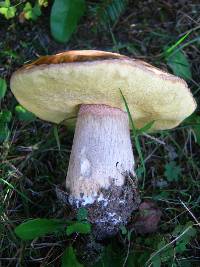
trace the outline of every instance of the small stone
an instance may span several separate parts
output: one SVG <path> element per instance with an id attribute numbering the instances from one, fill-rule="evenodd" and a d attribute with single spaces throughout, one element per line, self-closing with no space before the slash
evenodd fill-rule
<path id="1" fill-rule="evenodd" d="M 154 202 L 150 201 L 145 201 L 141 203 L 139 207 L 139 215 L 136 219 L 134 226 L 136 233 L 142 234 L 151 233 L 156 231 L 158 227 L 158 224 L 160 220 L 162 214 L 160 210 Z"/>

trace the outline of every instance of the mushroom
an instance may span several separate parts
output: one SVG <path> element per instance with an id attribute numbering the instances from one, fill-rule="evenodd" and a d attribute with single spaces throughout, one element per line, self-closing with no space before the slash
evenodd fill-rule
<path id="1" fill-rule="evenodd" d="M 91 50 L 69 51 L 50 56 L 44 56 L 16 71 L 11 78 L 11 89 L 20 104 L 43 120 L 55 123 L 67 123 L 69 119 L 78 116 L 66 180 L 66 185 L 69 202 L 73 208 L 86 207 L 89 213 L 89 219 L 93 224 L 99 238 L 115 234 L 122 225 L 127 223 L 133 210 L 138 209 L 139 201 L 134 170 L 134 160 L 130 136 L 128 116 L 120 93 L 120 89 L 127 101 L 132 116 L 136 126 L 140 128 L 150 121 L 155 121 L 152 127 L 152 131 L 172 128 L 176 126 L 196 109 L 196 104 L 186 83 L 181 79 L 152 66 L 145 62 L 114 53 Z"/>

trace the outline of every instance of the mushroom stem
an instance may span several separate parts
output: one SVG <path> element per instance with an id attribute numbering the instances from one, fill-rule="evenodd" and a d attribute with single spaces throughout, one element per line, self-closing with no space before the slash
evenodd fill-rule
<path id="1" fill-rule="evenodd" d="M 71 154 L 69 164 L 66 182 L 66 186 L 69 192 L 69 201 L 71 205 L 78 207 L 85 206 L 91 208 L 94 216 L 95 212 L 94 209 L 103 210 L 101 215 L 96 214 L 94 218 L 90 218 L 94 224 L 104 224 L 109 222 L 109 225 L 118 225 L 126 222 L 133 208 L 134 197 L 132 191 L 126 188 L 126 192 L 123 191 L 126 183 L 126 178 L 134 177 L 134 160 L 130 136 L 128 116 L 125 112 L 117 108 L 113 108 L 106 105 L 81 105 L 78 116 Z M 124 214 L 124 208 L 128 211 Z M 126 203 L 128 198 L 130 202 Z M 131 207 L 127 207 L 130 203 Z"/>

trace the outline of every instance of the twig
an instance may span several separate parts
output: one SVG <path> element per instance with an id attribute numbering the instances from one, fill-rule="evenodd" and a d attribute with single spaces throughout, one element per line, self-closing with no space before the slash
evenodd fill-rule
<path id="1" fill-rule="evenodd" d="M 181 203 L 187 211 L 188 211 L 191 216 L 195 221 L 200 228 L 200 223 L 195 216 L 186 205 L 181 199 L 179 199 Z"/>
<path id="2" fill-rule="evenodd" d="M 142 135 L 148 138 L 153 140 L 158 143 L 163 145 L 167 145 L 166 144 L 165 142 L 160 140 L 157 138 L 150 135 L 146 133 L 143 133 Z"/>
<path id="3" fill-rule="evenodd" d="M 167 248 L 171 245 L 173 244 L 179 239 L 194 226 L 190 226 L 188 227 L 178 236 L 169 243 L 168 243 L 162 247 L 157 251 L 151 255 L 149 259 L 147 261 L 145 265 L 145 266 L 149 266 L 148 267 L 152 265 L 151 262 L 152 259 L 161 252 Z"/>

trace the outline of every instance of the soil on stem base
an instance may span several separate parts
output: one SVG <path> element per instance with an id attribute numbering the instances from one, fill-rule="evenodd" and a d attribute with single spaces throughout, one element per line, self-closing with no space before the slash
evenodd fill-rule
<path id="1" fill-rule="evenodd" d="M 140 199 L 138 191 L 136 182 L 132 179 L 132 175 L 126 174 L 125 178 L 125 182 L 123 186 L 117 186 L 112 183 L 108 189 L 101 189 L 94 203 L 84 205 L 80 201 L 77 205 L 77 202 L 71 203 L 68 198 L 69 194 L 59 188 L 56 189 L 56 193 L 59 200 L 64 204 L 70 206 L 75 214 L 80 207 L 86 208 L 88 212 L 88 220 L 93 226 L 93 233 L 96 239 L 99 240 L 110 237 L 116 234 L 119 230 L 122 225 L 126 225 L 130 218 L 133 211 L 138 209 L 140 203 Z"/>

